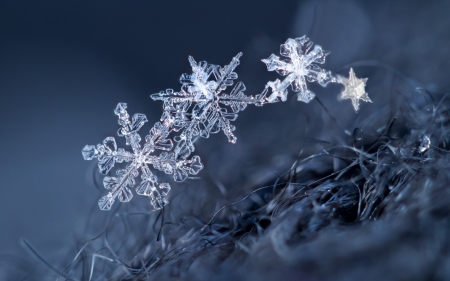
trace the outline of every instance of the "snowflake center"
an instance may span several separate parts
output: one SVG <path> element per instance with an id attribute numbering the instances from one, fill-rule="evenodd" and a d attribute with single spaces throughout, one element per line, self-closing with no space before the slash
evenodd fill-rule
<path id="1" fill-rule="evenodd" d="M 304 67 L 304 63 L 302 58 L 298 57 L 297 58 L 293 58 L 292 61 L 294 67 L 294 71 L 297 75 L 298 76 L 305 76 L 308 74 L 306 68 Z"/>
<path id="2" fill-rule="evenodd" d="M 217 87 L 217 83 L 214 81 L 204 81 L 194 80 L 194 84 L 200 91 L 206 99 L 211 100 L 214 98 L 214 93 Z"/>
<path id="3" fill-rule="evenodd" d="M 146 159 L 145 155 L 142 154 L 142 152 L 137 155 L 136 156 L 135 160 L 136 164 L 141 165 L 145 163 L 145 157 Z"/>

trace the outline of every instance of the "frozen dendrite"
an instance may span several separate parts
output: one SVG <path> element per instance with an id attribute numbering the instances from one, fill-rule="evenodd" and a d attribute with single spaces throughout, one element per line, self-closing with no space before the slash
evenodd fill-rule
<path id="1" fill-rule="evenodd" d="M 342 76 L 338 76 L 338 82 L 344 85 L 345 87 L 340 96 L 340 99 L 351 99 L 353 107 L 354 107 L 355 111 L 359 111 L 359 101 L 360 99 L 366 102 L 372 102 L 368 95 L 365 91 L 365 86 L 368 78 L 363 78 L 361 79 L 356 77 L 355 73 L 352 68 L 350 68 L 349 77 L 348 79 Z"/>
<path id="2" fill-rule="evenodd" d="M 145 138 L 145 143 L 141 149 L 140 143 L 141 139 L 137 132 L 147 120 L 144 114 L 135 114 L 130 122 L 125 103 L 119 103 L 115 111 L 119 118 L 120 127 L 118 134 L 126 138 L 126 143 L 132 147 L 132 153 L 118 149 L 114 137 L 107 137 L 103 143 L 96 146 L 86 145 L 82 151 L 84 159 L 89 160 L 97 157 L 100 172 L 105 175 L 111 170 L 115 163 L 130 162 L 125 169 L 117 169 L 117 177 L 104 177 L 104 186 L 111 191 L 99 201 L 99 205 L 102 210 L 109 210 L 117 197 L 122 202 L 127 202 L 131 200 L 132 194 L 129 188 L 135 185 L 135 178 L 141 169 L 141 183 L 136 189 L 137 194 L 141 195 L 150 196 L 152 205 L 157 209 L 162 208 L 167 202 L 165 197 L 170 189 L 169 184 L 165 183 L 158 185 L 156 176 L 150 171 L 149 165 L 168 174 L 172 174 L 175 181 L 184 181 L 188 176 L 197 174 L 203 167 L 200 159 L 197 155 L 187 159 L 194 150 L 194 140 L 197 136 L 208 138 L 211 133 L 216 133 L 222 130 L 230 142 L 235 143 L 236 139 L 233 133 L 235 127 L 229 123 L 235 120 L 238 112 L 244 110 L 248 104 L 262 105 L 264 101 L 262 96 L 253 97 L 244 95 L 245 86 L 242 82 L 238 82 L 229 94 L 223 92 L 226 88 L 233 85 L 237 75 L 233 70 L 239 65 L 240 52 L 230 64 L 222 67 L 201 62 L 197 63 L 191 56 L 189 59 L 193 74 L 183 74 L 180 79 L 182 86 L 180 92 L 175 92 L 171 89 L 152 95 L 152 99 L 164 101 L 163 112 L 160 122 L 156 123 Z M 164 150 L 159 156 L 152 155 L 155 150 Z M 174 150 L 172 139 L 177 143 Z M 177 134 L 172 138 L 168 137 L 172 133 Z"/>
<path id="3" fill-rule="evenodd" d="M 324 87 L 330 82 L 337 82 L 335 78 L 330 71 L 323 70 L 316 64 L 321 64 L 325 63 L 325 59 L 329 52 L 323 50 L 320 46 L 316 45 L 312 49 L 313 43 L 305 36 L 294 39 L 289 38 L 285 43 L 281 45 L 280 54 L 288 58 L 281 59 L 276 55 L 272 54 L 268 59 L 261 60 L 266 64 L 269 71 L 275 71 L 282 76 L 286 76 L 283 81 L 277 80 L 268 82 L 266 86 L 272 88 L 272 93 L 268 98 L 268 102 L 277 102 L 279 97 L 284 102 L 287 98 L 287 89 L 290 84 L 293 91 L 298 93 L 298 100 L 307 103 L 311 101 L 316 95 L 307 88 L 306 81 L 313 82 L 317 82 Z"/>
<path id="4" fill-rule="evenodd" d="M 234 70 L 239 64 L 239 59 L 242 53 L 240 53 L 233 58 L 230 64 L 223 67 L 216 65 L 209 64 L 203 61 L 197 63 L 192 57 L 189 57 L 189 61 L 192 68 L 192 74 L 184 74 L 180 76 L 181 89 L 179 92 L 175 92 L 171 89 L 155 94 L 150 95 L 153 100 L 160 100 L 164 102 L 164 110 L 166 115 L 172 116 L 176 130 L 182 132 L 173 139 L 178 143 L 174 150 L 176 158 L 184 159 L 190 155 L 195 149 L 193 143 L 196 137 L 208 138 L 211 133 L 218 133 L 221 129 L 227 137 L 229 142 L 235 143 L 237 139 L 233 133 L 235 128 L 230 122 L 236 120 L 239 111 L 244 110 L 248 104 L 262 105 L 264 102 L 261 96 L 254 97 L 244 95 L 245 86 L 241 81 L 236 84 L 229 94 L 225 93 L 226 88 L 233 85 L 238 76 Z"/>
<path id="5" fill-rule="evenodd" d="M 158 156 L 150 155 L 157 150 L 168 151 L 172 149 L 173 145 L 172 140 L 167 138 L 173 127 L 174 118 L 166 115 L 161 121 L 156 123 L 145 138 L 145 142 L 141 148 L 140 144 L 141 138 L 137 131 L 148 121 L 144 114 L 134 114 L 130 121 L 129 116 L 126 110 L 127 107 L 125 103 L 119 103 L 114 112 L 119 118 L 118 122 L 121 127 L 118 131 L 118 136 L 126 138 L 126 144 L 131 146 L 133 152 L 128 152 L 121 148 L 117 149 L 117 145 L 114 137 L 108 137 L 100 144 L 96 146 L 92 145 L 87 145 L 83 148 L 82 153 L 85 160 L 91 160 L 98 157 L 98 166 L 101 174 L 107 174 L 114 167 L 115 163 L 130 162 L 124 169 L 119 169 L 116 171 L 117 177 L 106 176 L 103 181 L 104 187 L 109 190 L 108 194 L 100 199 L 98 203 L 101 210 L 110 210 L 112 205 L 117 198 L 122 202 L 129 202 L 133 196 L 129 187 L 135 186 L 135 179 L 141 170 L 141 181 L 139 185 L 136 189 L 137 194 L 150 197 L 151 203 L 155 209 L 161 209 L 167 202 L 166 197 L 171 188 L 168 183 L 157 184 L 157 178 L 150 170 L 149 165 L 168 174 L 173 174 L 175 180 L 180 181 L 184 180 L 188 174 L 197 174 L 203 167 L 199 157 L 195 156 L 188 160 L 180 160 L 175 158 L 173 153 L 169 152 L 163 152 Z"/>
<path id="6" fill-rule="evenodd" d="M 242 111 L 250 104 L 261 106 L 266 103 L 285 101 L 287 97 L 287 88 L 291 85 L 293 90 L 298 93 L 298 100 L 308 102 L 314 98 L 314 93 L 307 89 L 306 81 L 317 82 L 324 87 L 330 82 L 341 83 L 346 87 L 340 98 L 350 98 L 357 111 L 359 105 L 358 100 L 370 101 L 364 90 L 366 79 L 358 79 L 351 68 L 349 80 L 343 77 L 334 77 L 331 72 L 322 69 L 316 64 L 323 64 L 328 53 L 319 46 L 313 44 L 307 37 L 288 39 L 281 47 L 281 54 L 288 59 L 281 59 L 273 54 L 267 59 L 262 60 L 267 66 L 269 71 L 276 71 L 285 77 L 284 81 L 276 80 L 268 83 L 261 94 L 254 96 L 244 95 L 245 87 L 242 82 L 234 83 L 238 76 L 234 70 L 239 64 L 240 53 L 232 59 L 231 63 L 222 67 L 202 61 L 197 63 L 191 56 L 189 60 L 193 74 L 183 74 L 180 79 L 181 89 L 178 93 L 171 89 L 151 95 L 152 100 L 163 100 L 163 112 L 160 122 L 156 123 L 145 138 L 145 142 L 141 148 L 141 137 L 137 132 L 147 120 L 145 114 L 134 114 L 130 122 L 125 103 L 119 103 L 114 113 L 119 116 L 120 129 L 118 135 L 126 138 L 126 144 L 131 146 L 132 153 L 121 148 L 117 149 L 117 145 L 113 137 L 109 137 L 96 146 L 86 145 L 82 151 L 84 159 L 89 160 L 97 157 L 99 169 L 102 174 L 108 174 L 115 164 L 125 162 L 129 163 L 125 168 L 116 170 L 117 177 L 106 176 L 103 181 L 104 185 L 110 192 L 99 200 L 99 205 L 102 210 L 109 210 L 117 197 L 122 202 L 129 202 L 133 196 L 130 189 L 135 185 L 135 179 L 141 173 L 141 181 L 136 190 L 137 194 L 150 197 L 151 203 L 156 209 L 162 208 L 167 202 L 166 197 L 171 187 L 167 183 L 157 184 L 157 177 L 150 171 L 150 166 L 173 176 L 175 181 L 184 181 L 188 176 L 197 174 L 203 167 L 199 157 L 188 158 L 195 149 L 194 142 L 197 137 L 208 138 L 210 134 L 223 131 L 230 143 L 235 143 L 237 139 L 233 133 L 235 127 L 230 123 L 238 117 L 238 112 Z M 153 155 L 156 150 L 164 151 L 157 156 Z M 226 94 L 225 89 L 234 85 L 230 92 Z M 272 93 L 266 98 L 270 87 Z M 176 144 L 174 148 L 173 140 Z"/>

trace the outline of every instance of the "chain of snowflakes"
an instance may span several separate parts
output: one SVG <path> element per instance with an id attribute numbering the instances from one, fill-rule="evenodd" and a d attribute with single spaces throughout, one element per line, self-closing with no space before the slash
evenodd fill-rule
<path id="1" fill-rule="evenodd" d="M 138 132 L 147 120 L 145 114 L 135 113 L 130 120 L 126 103 L 119 103 L 114 112 L 118 117 L 119 128 L 118 137 L 125 137 L 126 145 L 131 146 L 132 153 L 117 147 L 114 137 L 107 137 L 100 145 L 87 145 L 81 150 L 85 161 L 97 158 L 100 173 L 107 175 L 117 163 L 127 162 L 126 167 L 117 169 L 116 176 L 106 176 L 103 180 L 104 187 L 110 191 L 97 202 L 101 210 L 110 210 L 116 199 L 122 202 L 128 202 L 134 197 L 130 189 L 136 184 L 135 178 L 141 175 L 141 180 L 135 191 L 139 195 L 148 196 L 154 209 L 160 209 L 168 203 L 166 198 L 171 186 L 167 183 L 158 184 L 157 176 L 152 173 L 150 166 L 173 176 L 174 180 L 180 182 L 185 180 L 190 175 L 195 175 L 204 167 L 199 156 L 189 156 L 195 151 L 194 142 L 198 137 L 208 138 L 210 134 L 222 131 L 231 143 L 235 143 L 237 139 L 233 133 L 235 128 L 230 122 L 236 120 L 239 111 L 243 111 L 250 103 L 257 106 L 287 100 L 287 90 L 290 84 L 293 91 L 298 93 L 298 100 L 308 103 L 316 96 L 307 88 L 306 81 L 317 82 L 324 87 L 330 82 L 343 84 L 345 88 L 341 95 L 341 99 L 350 98 L 356 110 L 358 110 L 359 100 L 370 101 L 365 90 L 366 79 L 358 79 L 351 68 L 349 79 L 339 76 L 335 76 L 329 71 L 321 69 L 317 64 L 323 64 L 328 53 L 317 45 L 311 50 L 313 43 L 305 36 L 295 39 L 288 39 L 281 47 L 280 53 L 288 59 L 281 59 L 273 54 L 267 59 L 261 60 L 266 64 L 269 71 L 275 71 L 286 77 L 282 80 L 269 81 L 262 93 L 254 96 L 245 96 L 245 85 L 241 82 L 233 83 L 239 77 L 234 71 L 240 62 L 241 53 L 235 56 L 229 64 L 222 67 L 202 61 L 197 62 L 189 56 L 192 74 L 183 74 L 180 78 L 181 90 L 177 92 L 171 89 L 151 95 L 151 99 L 163 101 L 163 113 L 159 122 L 154 123 L 141 148 L 141 138 Z M 234 85 L 230 92 L 226 93 L 227 88 Z M 160 150 L 159 156 L 154 154 Z"/>
<path id="2" fill-rule="evenodd" d="M 303 36 L 295 39 L 289 38 L 285 43 L 281 45 L 280 54 L 287 58 L 281 59 L 276 55 L 272 54 L 269 58 L 261 60 L 266 64 L 269 71 L 276 71 L 279 75 L 286 76 L 281 82 L 278 78 L 274 81 L 269 81 L 266 85 L 266 89 L 270 88 L 272 91 L 271 95 L 267 98 L 267 102 L 286 101 L 288 92 L 289 85 L 291 85 L 293 91 L 297 93 L 297 99 L 308 104 L 316 95 L 307 88 L 306 81 L 319 83 L 321 86 L 326 87 L 328 83 L 339 83 L 343 85 L 344 89 L 340 95 L 340 99 L 351 99 L 355 110 L 358 111 L 360 99 L 367 102 L 372 102 L 365 91 L 366 79 L 358 79 L 351 67 L 348 79 L 339 75 L 333 75 L 331 71 L 324 70 L 317 64 L 325 64 L 325 59 L 329 52 L 323 50 L 321 46 L 317 45 L 313 48 L 313 43 L 307 36 Z"/>

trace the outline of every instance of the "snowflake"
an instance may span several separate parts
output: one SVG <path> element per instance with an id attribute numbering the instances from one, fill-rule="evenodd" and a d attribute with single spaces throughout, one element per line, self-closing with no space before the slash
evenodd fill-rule
<path id="1" fill-rule="evenodd" d="M 240 53 L 233 58 L 230 64 L 223 67 L 216 65 L 209 64 L 203 61 L 197 63 L 192 57 L 189 57 L 189 61 L 192 68 L 192 74 L 182 74 L 179 81 L 182 85 L 180 92 L 175 92 L 171 89 L 155 94 L 150 95 L 152 99 L 164 101 L 164 107 L 165 115 L 170 116 L 174 119 L 175 131 L 181 131 L 180 135 L 173 139 L 178 143 L 174 150 L 176 158 L 184 159 L 192 153 L 195 149 L 193 143 L 196 137 L 208 138 L 210 134 L 217 133 L 222 130 L 227 137 L 229 142 L 235 143 L 237 139 L 233 133 L 235 127 L 230 122 L 236 120 L 238 112 L 244 110 L 248 104 L 262 105 L 264 101 L 261 95 L 255 97 L 251 96 L 247 96 L 243 93 L 246 88 L 242 82 L 238 82 L 234 87 L 229 94 L 223 93 L 226 88 L 233 85 L 238 76 L 234 70 L 239 64 L 239 58 L 243 55 Z M 230 111 L 225 107 L 230 107 Z"/>
<path id="2" fill-rule="evenodd" d="M 167 138 L 174 127 L 174 118 L 166 113 L 162 117 L 160 122 L 156 123 L 145 138 L 145 143 L 142 148 L 140 144 L 141 138 L 138 132 L 147 120 L 146 115 L 138 113 L 133 115 L 130 122 L 128 112 L 126 111 L 127 105 L 124 103 L 119 103 L 114 112 L 119 118 L 118 122 L 121 127 L 118 131 L 118 135 L 125 138 L 126 144 L 131 146 L 133 152 L 128 152 L 121 148 L 117 149 L 117 145 L 114 137 L 108 137 L 100 144 L 96 146 L 92 145 L 86 145 L 82 150 L 82 154 L 85 160 L 91 160 L 98 157 L 98 165 L 100 173 L 107 174 L 114 167 L 115 163 L 130 162 L 125 168 L 116 170 L 117 177 L 106 176 L 103 180 L 104 187 L 110 191 L 107 195 L 101 198 L 98 203 L 101 210 L 110 210 L 117 197 L 122 202 L 129 202 L 133 197 L 130 187 L 135 186 L 135 179 L 141 170 L 141 181 L 139 185 L 136 189 L 137 194 L 150 197 L 150 201 L 155 209 L 160 209 L 167 203 L 166 196 L 170 190 L 170 186 L 167 182 L 158 185 L 157 178 L 150 170 L 149 165 L 151 165 L 156 169 L 163 171 L 174 176 L 175 181 L 182 181 L 186 179 L 189 174 L 196 175 L 203 167 L 203 166 L 198 156 L 194 156 L 189 160 L 177 160 L 173 152 L 164 152 L 157 156 L 150 155 L 156 150 L 169 151 L 173 148 L 173 144 L 172 140 Z"/>
<path id="3" fill-rule="evenodd" d="M 368 78 L 364 78 L 360 79 L 356 77 L 355 73 L 352 68 L 350 68 L 349 77 L 348 79 L 339 75 L 338 78 L 339 82 L 343 84 L 345 87 L 340 96 L 340 99 L 351 99 L 353 107 L 354 107 L 355 111 L 359 111 L 359 99 L 360 99 L 366 102 L 372 102 L 368 95 L 365 91 L 365 86 Z"/>
<path id="4" fill-rule="evenodd" d="M 293 90 L 298 93 L 298 101 L 310 102 L 316 96 L 307 88 L 306 81 L 317 82 L 324 87 L 331 82 L 338 82 L 346 86 L 340 98 L 350 98 L 358 111 L 359 99 L 371 102 L 364 90 L 366 79 L 357 79 L 352 69 L 350 71 L 350 78 L 334 77 L 331 72 L 322 69 L 316 64 L 323 64 L 328 53 L 319 46 L 313 44 L 307 37 L 288 39 L 281 47 L 280 54 L 288 58 L 282 59 L 273 54 L 267 59 L 261 60 L 266 64 L 269 71 L 276 71 L 285 77 L 283 81 L 277 80 L 268 82 L 262 93 L 254 96 L 244 95 L 245 85 L 241 82 L 234 83 L 238 76 L 234 71 L 239 64 L 242 53 L 237 54 L 228 65 L 222 66 L 210 64 L 204 61 L 197 62 L 189 56 L 192 74 L 182 74 L 179 80 L 182 85 L 180 91 L 176 92 L 171 88 L 151 95 L 151 99 L 163 101 L 163 113 L 159 122 L 155 123 L 141 147 L 141 138 L 138 132 L 147 121 L 146 115 L 137 113 L 133 115 L 130 120 L 125 103 L 119 103 L 114 112 L 118 115 L 120 128 L 117 135 L 126 139 L 126 145 L 131 145 L 131 151 L 126 151 L 122 148 L 118 149 L 114 137 L 108 137 L 99 145 L 87 145 L 81 150 L 85 161 L 97 158 L 100 173 L 107 175 L 117 163 L 127 163 L 116 170 L 116 176 L 106 176 L 103 181 L 104 187 L 110 191 L 98 201 L 101 210 L 110 210 L 116 199 L 122 202 L 128 202 L 134 197 L 130 189 L 136 184 L 135 178 L 140 175 L 140 182 L 136 189 L 137 194 L 147 196 L 155 209 L 161 209 L 167 202 L 166 198 L 171 186 L 167 183 L 158 184 L 157 177 L 151 172 L 150 167 L 174 176 L 174 181 L 183 181 L 190 175 L 196 175 L 203 167 L 199 156 L 190 156 L 195 149 L 194 142 L 199 137 L 207 138 L 212 134 L 222 131 L 231 143 L 235 143 L 237 139 L 233 132 L 236 128 L 230 123 L 236 120 L 239 112 L 244 110 L 250 104 L 258 106 L 287 99 L 287 88 L 291 85 Z M 227 93 L 227 87 L 234 87 Z M 155 156 L 157 150 L 162 152 Z M 266 96 L 271 89 L 270 96 Z"/>
<path id="5" fill-rule="evenodd" d="M 311 50 L 313 43 L 305 36 L 294 39 L 289 38 L 285 43 L 281 45 L 280 54 L 289 58 L 285 59 L 281 59 L 277 56 L 273 54 L 267 59 L 261 60 L 266 64 L 269 71 L 275 71 L 286 78 L 282 81 L 278 79 L 267 83 L 266 88 L 270 87 L 273 93 L 267 98 L 268 102 L 277 102 L 279 97 L 284 102 L 287 98 L 287 89 L 290 84 L 294 92 L 298 92 L 298 100 L 307 103 L 311 101 L 316 96 L 313 92 L 307 89 L 306 80 L 310 82 L 317 82 L 324 87 L 330 82 L 337 82 L 331 72 L 322 69 L 316 64 L 323 64 L 329 52 L 325 51 L 317 45 Z"/>

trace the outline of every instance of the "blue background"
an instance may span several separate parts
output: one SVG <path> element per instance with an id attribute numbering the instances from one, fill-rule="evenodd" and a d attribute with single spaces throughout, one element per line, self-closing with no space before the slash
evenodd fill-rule
<path id="1" fill-rule="evenodd" d="M 349 64 L 365 59 L 390 65 L 410 79 L 410 91 L 419 86 L 434 91 L 447 91 L 449 86 L 450 1 L 151 1 L 15 1 L 0 1 L 0 253 L 26 254 L 20 246 L 20 239 L 25 238 L 52 262 L 61 254 L 74 255 L 73 241 L 85 235 L 84 223 L 92 216 L 108 216 L 96 208 L 96 202 L 105 192 L 94 185 L 95 163 L 83 161 L 80 151 L 85 144 L 96 144 L 117 131 L 117 120 L 113 110 L 118 102 L 127 102 L 131 113 L 145 113 L 149 120 L 144 132 L 161 116 L 161 103 L 151 101 L 148 95 L 169 88 L 179 89 L 178 77 L 183 73 L 190 72 L 187 56 L 217 64 L 226 64 L 240 51 L 245 52 L 237 71 L 247 88 L 247 94 L 259 94 L 268 80 L 280 78 L 276 73 L 269 73 L 260 59 L 279 53 L 279 45 L 289 38 L 307 34 L 314 42 L 331 51 L 324 68 L 347 75 Z M 331 129 L 327 117 L 318 103 L 305 104 L 297 102 L 291 92 L 287 102 L 258 108 L 250 107 L 241 113 L 235 124 L 238 143 L 232 146 L 221 133 L 199 141 L 196 152 L 201 156 L 206 167 L 199 175 L 203 181 L 210 181 L 226 191 L 230 199 L 272 180 L 291 165 L 305 138 L 325 138 Z M 397 77 L 382 69 L 367 66 L 354 69 L 359 77 L 369 77 L 368 91 L 373 101 L 373 105 L 362 104 L 361 110 L 375 110 L 385 105 L 401 85 Z M 344 128 L 361 117 L 353 112 L 350 101 L 338 102 L 336 98 L 341 88 L 335 84 L 325 89 L 312 85 L 312 89 Z M 104 223 L 100 220 L 97 229 L 93 226 L 92 232 L 102 228 Z M 174 183 L 172 189 L 183 187 Z"/>

